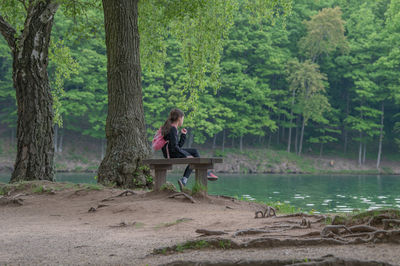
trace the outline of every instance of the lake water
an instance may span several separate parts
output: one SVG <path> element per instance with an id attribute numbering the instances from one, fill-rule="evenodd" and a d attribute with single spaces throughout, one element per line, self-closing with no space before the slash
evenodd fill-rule
<path id="1" fill-rule="evenodd" d="M 351 212 L 355 209 L 368 210 L 380 208 L 393 208 L 400 209 L 400 176 L 346 175 L 227 175 L 221 174 L 218 181 L 213 182 L 209 182 L 209 194 L 227 195 L 249 200 L 257 200 L 269 202 L 274 202 L 278 201 L 289 204 L 306 211 L 315 210 L 319 212 Z M 85 173 L 58 173 L 55 178 L 61 182 L 66 181 L 76 183 L 97 183 L 94 178 L 95 174 Z M 170 175 L 166 178 L 177 186 L 177 180 L 178 176 Z M 0 174 L 0 182 L 8 182 L 10 175 Z M 194 183 L 194 173 L 189 180 L 188 187 L 191 188 Z"/>

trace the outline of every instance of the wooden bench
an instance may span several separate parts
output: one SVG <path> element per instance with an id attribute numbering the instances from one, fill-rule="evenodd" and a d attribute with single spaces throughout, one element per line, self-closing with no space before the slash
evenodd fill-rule
<path id="1" fill-rule="evenodd" d="M 170 170 L 174 164 L 189 164 L 191 168 L 195 170 L 195 174 L 196 182 L 206 187 L 207 187 L 207 170 L 213 168 L 215 163 L 222 163 L 224 159 L 220 158 L 203 158 L 200 157 L 196 158 L 184 158 L 162 159 L 149 159 L 143 160 L 143 164 L 151 166 L 149 167 L 155 170 L 155 174 L 154 181 L 155 181 L 154 190 L 160 190 L 162 186 L 166 183 L 166 178 L 167 170 Z"/>

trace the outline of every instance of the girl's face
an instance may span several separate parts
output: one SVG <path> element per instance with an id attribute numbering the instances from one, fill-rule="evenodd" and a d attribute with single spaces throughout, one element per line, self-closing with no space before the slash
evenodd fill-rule
<path id="1" fill-rule="evenodd" d="M 178 121 L 178 125 L 180 128 L 183 124 L 184 120 L 184 116 L 183 116 L 179 118 Z"/>

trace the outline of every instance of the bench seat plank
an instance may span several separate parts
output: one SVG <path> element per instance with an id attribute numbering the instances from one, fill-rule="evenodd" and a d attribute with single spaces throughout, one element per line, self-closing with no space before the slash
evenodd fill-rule
<path id="1" fill-rule="evenodd" d="M 155 190 L 160 190 L 162 186 L 166 183 L 166 171 L 172 169 L 173 164 L 189 164 L 191 168 L 195 170 L 196 182 L 198 182 L 207 188 L 207 170 L 213 168 L 215 163 L 222 163 L 224 158 L 215 158 L 217 157 L 207 158 L 198 157 L 196 158 L 183 158 L 161 159 L 148 159 L 142 160 L 143 164 L 148 165 L 155 170 Z"/>

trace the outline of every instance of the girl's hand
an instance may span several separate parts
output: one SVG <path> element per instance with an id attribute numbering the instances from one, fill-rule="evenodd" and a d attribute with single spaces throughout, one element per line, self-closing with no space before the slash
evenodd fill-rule
<path id="1" fill-rule="evenodd" d="M 187 129 L 186 128 L 182 128 L 181 131 L 182 134 L 187 134 Z"/>

